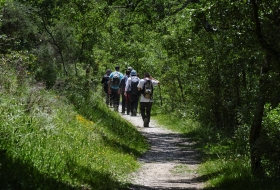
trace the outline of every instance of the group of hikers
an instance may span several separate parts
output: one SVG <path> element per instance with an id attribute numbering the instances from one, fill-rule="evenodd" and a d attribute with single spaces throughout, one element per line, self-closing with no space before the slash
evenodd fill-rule
<path id="1" fill-rule="evenodd" d="M 107 70 L 105 75 L 102 78 L 101 82 L 103 85 L 104 91 L 106 95 L 106 104 L 111 107 L 113 107 L 115 111 L 119 110 L 120 97 L 122 100 L 122 108 L 121 113 L 133 116 L 137 116 L 138 103 L 140 97 L 140 111 L 143 121 L 143 127 L 149 127 L 150 118 L 153 101 L 153 87 L 158 85 L 161 83 L 152 77 L 149 73 L 145 73 L 143 78 L 141 80 L 136 71 L 132 67 L 128 67 L 123 75 L 120 71 L 120 66 L 115 66 L 115 71 L 112 72 L 110 69 Z"/>

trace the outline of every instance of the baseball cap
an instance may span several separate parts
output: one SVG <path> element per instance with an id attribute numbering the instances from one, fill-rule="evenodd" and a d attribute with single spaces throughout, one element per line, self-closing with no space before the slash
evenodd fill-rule
<path id="1" fill-rule="evenodd" d="M 138 73 L 134 70 L 132 70 L 130 74 L 132 76 L 136 76 L 137 74 Z"/>

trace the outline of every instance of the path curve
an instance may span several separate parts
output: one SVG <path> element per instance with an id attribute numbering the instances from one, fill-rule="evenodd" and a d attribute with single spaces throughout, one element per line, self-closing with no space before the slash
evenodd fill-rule
<path id="1" fill-rule="evenodd" d="M 153 190 L 157 189 L 164 190 L 170 189 L 175 190 L 196 190 L 203 189 L 203 179 L 195 172 L 200 162 L 200 156 L 197 150 L 196 151 L 192 142 L 181 134 L 160 127 L 155 121 L 151 120 L 149 128 L 144 128 L 142 119 L 140 115 L 134 116 L 122 115 L 122 117 L 132 123 L 147 139 L 151 146 L 148 152 L 138 159 L 141 164 L 140 170 L 130 175 L 132 186 L 128 189 L 135 190 Z"/>

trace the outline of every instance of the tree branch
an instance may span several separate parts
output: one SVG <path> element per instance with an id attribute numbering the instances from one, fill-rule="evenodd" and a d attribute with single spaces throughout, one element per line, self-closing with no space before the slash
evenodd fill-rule
<path id="1" fill-rule="evenodd" d="M 280 52 L 279 52 L 270 45 L 263 37 L 262 30 L 259 17 L 259 12 L 258 14 L 259 9 L 258 4 L 257 6 L 256 0 L 251 0 L 252 7 L 253 11 L 253 15 L 255 24 L 255 32 L 259 41 L 260 44 L 262 48 L 263 48 L 269 53 L 279 59 Z"/>

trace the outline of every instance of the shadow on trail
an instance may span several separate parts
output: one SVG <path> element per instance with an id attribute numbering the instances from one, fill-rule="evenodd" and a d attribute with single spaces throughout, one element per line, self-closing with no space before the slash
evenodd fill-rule
<path id="1" fill-rule="evenodd" d="M 200 156 L 197 150 L 195 150 L 195 146 L 194 144 L 190 142 L 190 139 L 181 134 L 171 133 L 167 133 L 161 134 L 155 133 L 143 132 L 143 134 L 148 140 L 151 146 L 149 151 L 145 154 L 138 160 L 148 163 L 159 162 L 161 163 L 170 162 L 182 164 L 200 164 Z"/>
<path id="2" fill-rule="evenodd" d="M 174 187 L 176 188 L 164 187 L 160 186 L 156 187 L 150 187 L 138 185 L 136 185 L 128 189 L 123 189 L 126 190 L 199 190 L 196 188 L 180 188 L 178 187 L 179 188 Z"/>
<path id="3" fill-rule="evenodd" d="M 122 189 L 125 190 L 172 190 L 200 190 L 200 189 L 193 187 L 172 187 L 156 186 L 150 187 L 142 185 L 138 185 L 132 184 L 134 185 L 130 185 L 130 187 L 126 189 Z M 196 177 L 191 179 L 177 180 L 168 180 L 165 182 L 169 183 L 180 184 L 178 183 L 186 184 L 190 184 L 204 182 L 211 176 L 199 176 L 201 177 Z M 217 190 L 215 189 L 208 189 L 211 190 Z M 214 174 L 212 175 L 216 175 L 218 174 Z"/>
<path id="4" fill-rule="evenodd" d="M 138 161 L 148 164 L 156 165 L 159 164 L 163 167 L 167 166 L 167 168 L 169 164 L 174 164 L 174 175 L 175 177 L 177 168 L 179 173 L 178 178 L 174 177 L 164 179 L 161 175 L 159 176 L 153 176 L 149 175 L 146 177 L 151 178 L 152 182 L 148 182 L 145 180 L 140 183 L 130 184 L 129 189 L 132 190 L 165 190 L 169 189 L 176 190 L 197 190 L 202 188 L 196 185 L 207 181 L 207 176 L 189 176 L 190 172 L 190 167 L 194 167 L 201 163 L 201 155 L 197 148 L 197 144 L 185 135 L 170 131 L 152 127 L 141 130 L 143 136 L 145 136 L 150 145 L 149 151 L 140 157 Z M 173 172 L 169 170 L 171 173 Z"/>

